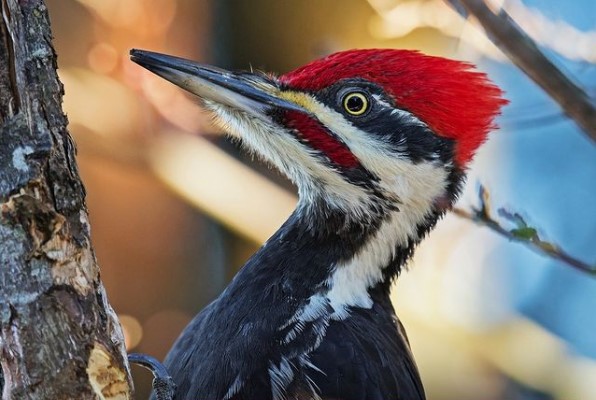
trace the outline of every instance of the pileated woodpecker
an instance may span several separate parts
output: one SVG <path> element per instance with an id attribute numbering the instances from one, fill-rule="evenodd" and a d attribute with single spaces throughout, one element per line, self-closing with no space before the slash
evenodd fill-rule
<path id="1" fill-rule="evenodd" d="M 296 210 L 276 233 L 249 259 L 222 294 L 193 319 L 168 354 L 165 364 L 178 387 L 175 399 L 244 400 L 328 399 L 341 400 L 418 400 L 426 397 L 403 327 L 396 316 L 389 297 L 391 284 L 412 255 L 415 247 L 456 199 L 463 184 L 466 166 L 494 126 L 493 120 L 504 103 L 502 92 L 470 64 L 405 50 L 373 49 L 340 52 L 310 63 L 280 77 L 262 73 L 231 72 L 179 58 L 141 50 L 131 50 L 132 61 L 200 97 L 225 130 L 237 134 L 246 147 L 285 173 L 298 187 L 299 201 Z"/>

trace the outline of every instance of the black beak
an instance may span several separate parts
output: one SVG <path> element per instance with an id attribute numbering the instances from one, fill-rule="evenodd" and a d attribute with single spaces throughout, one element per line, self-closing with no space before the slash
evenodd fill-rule
<path id="1" fill-rule="evenodd" d="M 250 73 L 235 73 L 218 68 L 197 63 L 186 59 L 148 51 L 133 49 L 130 53 L 131 60 L 163 78 L 192 93 L 206 100 L 226 105 L 245 112 L 262 119 L 266 119 L 269 112 L 274 109 L 282 109 L 306 112 L 306 110 L 293 102 L 278 97 L 280 90 L 277 82 L 264 76 Z"/>

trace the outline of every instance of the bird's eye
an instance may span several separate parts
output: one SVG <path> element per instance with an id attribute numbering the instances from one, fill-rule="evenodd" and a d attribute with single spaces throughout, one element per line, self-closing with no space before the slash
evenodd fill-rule
<path id="1" fill-rule="evenodd" d="M 369 106 L 369 101 L 367 97 L 363 93 L 359 92 L 352 92 L 345 95 L 342 101 L 343 106 L 346 112 L 354 116 L 359 116 L 364 114 L 368 110 Z"/>

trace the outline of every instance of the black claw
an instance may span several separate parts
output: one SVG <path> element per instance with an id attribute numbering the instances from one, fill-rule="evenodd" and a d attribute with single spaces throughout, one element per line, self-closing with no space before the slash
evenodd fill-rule
<path id="1" fill-rule="evenodd" d="M 156 400 L 173 400 L 176 389 L 176 385 L 164 365 L 159 362 L 156 358 L 145 354 L 133 353 L 127 355 L 129 363 L 133 363 L 141 366 L 151 371 L 154 377 L 152 384 L 153 392 Z"/>

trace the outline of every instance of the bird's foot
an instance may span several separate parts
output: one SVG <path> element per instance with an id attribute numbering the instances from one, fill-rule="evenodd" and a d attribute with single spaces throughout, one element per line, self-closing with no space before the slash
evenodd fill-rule
<path id="1" fill-rule="evenodd" d="M 163 364 L 153 357 L 145 354 L 133 353 L 127 355 L 129 363 L 133 363 L 141 366 L 151 371 L 154 377 L 152 384 L 153 392 L 156 400 L 173 400 L 175 395 L 176 385 Z"/>

